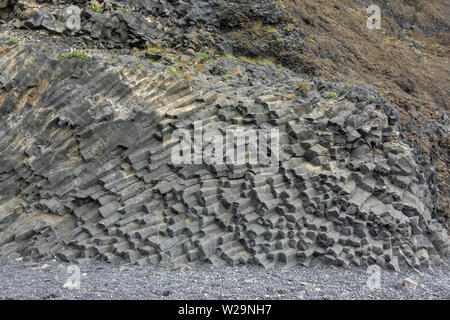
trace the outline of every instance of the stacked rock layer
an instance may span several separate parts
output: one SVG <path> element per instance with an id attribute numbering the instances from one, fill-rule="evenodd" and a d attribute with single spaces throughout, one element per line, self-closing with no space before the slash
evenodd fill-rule
<path id="1" fill-rule="evenodd" d="M 344 89 L 339 99 L 331 101 L 321 94 L 323 83 L 311 82 L 310 92 L 289 98 L 284 87 L 274 88 L 264 86 L 214 87 L 178 80 L 158 66 L 142 67 L 109 64 L 100 60 L 85 62 L 73 57 L 60 62 L 53 55 L 44 53 L 37 47 L 1 43 L 0 48 L 0 258 L 4 262 L 18 255 L 35 260 L 53 257 L 66 261 L 99 259 L 114 263 L 124 261 L 146 264 L 179 264 L 204 261 L 215 264 L 258 264 L 268 268 L 278 263 L 307 265 L 321 261 L 339 266 L 376 264 L 397 270 L 403 266 L 419 267 L 440 263 L 440 257 L 447 255 L 448 241 L 446 230 L 432 218 L 433 203 L 424 169 L 417 164 L 408 146 L 401 142 L 397 116 L 393 107 L 379 98 Z M 195 121 L 200 121 L 205 129 L 217 129 L 223 132 L 228 129 L 278 129 L 280 133 L 279 170 L 269 175 L 270 169 L 261 165 L 206 164 L 176 165 L 171 158 L 175 144 L 169 140 L 176 129 L 191 130 Z"/>

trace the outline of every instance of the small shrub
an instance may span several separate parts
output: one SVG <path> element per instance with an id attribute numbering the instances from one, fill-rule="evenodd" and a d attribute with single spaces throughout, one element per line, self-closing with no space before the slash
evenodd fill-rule
<path id="1" fill-rule="evenodd" d="M 69 53 L 63 53 L 58 57 L 58 61 L 61 62 L 68 58 L 72 57 L 80 59 L 84 61 L 88 60 L 90 58 L 86 53 L 78 51 L 73 51 Z"/>
<path id="2" fill-rule="evenodd" d="M 328 99 L 335 99 L 337 97 L 337 93 L 333 91 L 332 91 L 328 93 L 327 96 Z"/>
<path id="3" fill-rule="evenodd" d="M 153 48 L 149 50 L 149 53 L 154 55 L 155 54 L 162 52 L 160 51 L 162 50 L 155 48 Z"/>
<path id="4" fill-rule="evenodd" d="M 84 61 L 88 60 L 89 58 L 89 57 L 86 53 L 78 51 L 73 51 L 71 54 L 72 57 L 78 58 Z"/>
<path id="5" fill-rule="evenodd" d="M 70 54 L 68 53 L 64 53 L 60 55 L 59 54 L 58 61 L 61 62 L 70 57 Z"/>

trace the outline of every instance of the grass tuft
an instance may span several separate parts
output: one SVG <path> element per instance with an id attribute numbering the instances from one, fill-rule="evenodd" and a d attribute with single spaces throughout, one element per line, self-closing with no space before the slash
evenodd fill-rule
<path id="1" fill-rule="evenodd" d="M 274 64 L 274 60 L 273 58 L 255 57 L 251 57 L 241 56 L 240 55 L 239 60 L 250 63 L 254 64 L 258 63 L 273 64 Z"/>
<path id="2" fill-rule="evenodd" d="M 15 44 L 19 44 L 20 42 L 20 40 L 14 37 L 9 37 L 8 39 Z"/>
<path id="3" fill-rule="evenodd" d="M 205 53 L 202 52 L 198 54 L 197 57 L 202 60 L 207 60 L 209 56 L 207 55 L 209 54 Z"/>
<path id="4" fill-rule="evenodd" d="M 303 81 L 299 83 L 298 82 L 298 87 L 300 91 L 304 94 L 307 94 L 309 90 L 309 88 L 308 84 L 306 80 Z"/>
<path id="5" fill-rule="evenodd" d="M 91 3 L 89 7 L 92 11 L 96 12 L 100 12 L 99 13 L 103 11 L 102 8 L 101 8 L 95 4 L 93 3 Z"/>
<path id="6" fill-rule="evenodd" d="M 171 67 L 170 65 L 167 69 L 173 76 L 177 76 L 179 68 L 177 67 L 179 66 L 173 65 Z"/>
<path id="7" fill-rule="evenodd" d="M 289 24 L 285 26 L 284 29 L 285 31 L 289 32 L 293 30 L 294 26 L 291 24 Z"/>

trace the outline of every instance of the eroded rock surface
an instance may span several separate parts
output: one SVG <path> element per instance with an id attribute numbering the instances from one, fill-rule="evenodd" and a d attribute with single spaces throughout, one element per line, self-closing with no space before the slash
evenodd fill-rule
<path id="1" fill-rule="evenodd" d="M 273 85 L 244 81 L 236 85 L 223 82 L 187 82 L 174 77 L 159 63 L 138 65 L 128 61 L 108 62 L 100 56 L 87 60 L 69 58 L 59 61 L 53 51 L 34 45 L 16 45 L 4 40 L 0 46 L 0 258 L 4 261 L 18 255 L 35 260 L 56 257 L 65 261 L 99 259 L 115 263 L 124 260 L 142 264 L 183 263 L 205 261 L 215 264 L 258 264 L 269 267 L 276 263 L 309 265 L 320 260 L 340 266 L 377 264 L 397 270 L 403 266 L 419 267 L 440 263 L 440 256 L 447 256 L 448 240 L 446 230 L 431 216 L 435 206 L 429 187 L 430 171 L 416 162 L 411 149 L 402 141 L 397 110 L 377 94 L 363 88 L 315 79 L 308 81 L 309 92 L 288 90 L 288 80 Z M 178 129 L 191 130 L 194 121 L 201 121 L 205 129 L 278 129 L 280 133 L 279 171 L 266 176 L 269 169 L 261 165 L 175 165 L 171 160 L 172 149 L 171 134 Z M 337 99 L 327 97 L 331 91 L 336 93 Z"/>

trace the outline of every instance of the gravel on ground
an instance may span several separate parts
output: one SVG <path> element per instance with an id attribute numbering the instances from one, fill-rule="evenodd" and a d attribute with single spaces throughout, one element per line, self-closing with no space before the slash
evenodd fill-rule
<path id="1" fill-rule="evenodd" d="M 70 264 L 54 260 L 45 263 L 33 264 L 21 261 L 16 261 L 0 266 L 0 299 L 35 299 L 39 300 L 58 299 L 82 299 L 91 300 L 114 299 L 181 299 L 185 300 L 194 299 L 234 300 L 249 299 L 376 299 L 434 299 L 450 299 L 450 280 L 448 266 L 444 265 L 420 271 L 409 269 L 399 273 L 382 270 L 380 276 L 380 288 L 370 289 L 367 282 L 371 276 L 367 269 L 354 267 L 343 269 L 322 265 L 311 268 L 299 267 L 286 268 L 281 266 L 266 270 L 256 266 L 215 267 L 208 264 L 157 267 L 141 266 L 128 264 L 116 265 L 98 262 L 79 265 L 79 289 L 66 286 L 69 280 L 77 276 L 77 268 L 70 269 Z M 404 283 L 406 278 L 412 280 L 413 286 L 406 287 Z M 413 288 L 416 282 L 418 287 Z"/>

